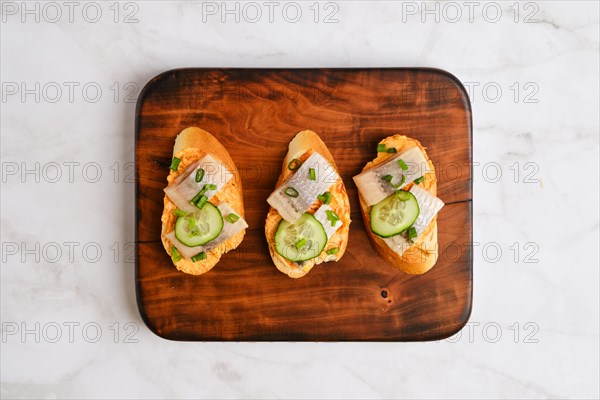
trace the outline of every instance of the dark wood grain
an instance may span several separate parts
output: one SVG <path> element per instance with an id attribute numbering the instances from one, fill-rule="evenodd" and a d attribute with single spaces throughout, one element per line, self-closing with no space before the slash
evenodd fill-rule
<path id="1" fill-rule="evenodd" d="M 159 336 L 175 340 L 404 341 L 435 340 L 450 336 L 464 326 L 469 318 L 472 300 L 472 132 L 470 102 L 461 84 L 447 72 L 430 69 L 334 69 L 318 70 L 187 69 L 165 72 L 148 83 L 139 99 L 136 118 L 136 288 L 139 310 L 148 327 Z M 212 271 L 197 277 L 176 271 L 160 242 L 163 193 L 175 135 L 188 126 L 198 126 L 214 134 L 228 149 L 242 176 L 248 231 L 239 249 L 225 255 Z M 316 131 L 332 151 L 351 199 L 352 215 L 348 251 L 340 262 L 317 266 L 304 278 L 293 280 L 279 272 L 272 263 L 264 235 L 264 220 L 268 210 L 266 199 L 274 187 L 288 143 L 303 128 Z M 439 260 L 432 270 L 421 276 L 409 276 L 391 267 L 373 251 L 359 213 L 357 190 L 351 178 L 374 156 L 378 140 L 398 132 L 420 140 L 437 168 L 438 195 L 446 204 L 438 216 Z"/>

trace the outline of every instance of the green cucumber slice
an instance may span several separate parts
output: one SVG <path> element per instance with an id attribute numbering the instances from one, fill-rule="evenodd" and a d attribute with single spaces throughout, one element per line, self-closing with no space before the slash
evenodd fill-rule
<path id="1" fill-rule="evenodd" d="M 185 216 L 178 217 L 175 224 L 175 235 L 178 240 L 187 246 L 192 247 L 203 245 L 216 238 L 222 231 L 224 223 L 220 210 L 208 201 L 203 207 Z M 189 218 L 194 219 L 191 224 Z"/>
<path id="2" fill-rule="evenodd" d="M 372 206 L 370 213 L 370 226 L 372 231 L 380 237 L 387 238 L 397 235 L 409 228 L 415 222 L 421 210 L 415 197 L 412 193 L 401 190 L 394 193 L 378 203 Z"/>
<path id="3" fill-rule="evenodd" d="M 327 236 L 324 228 L 320 222 L 312 215 L 308 213 L 304 213 L 297 221 L 292 224 L 282 219 L 277 228 L 275 235 L 275 247 L 277 252 L 286 259 L 295 262 L 306 261 L 319 256 L 325 247 L 327 240 Z"/>

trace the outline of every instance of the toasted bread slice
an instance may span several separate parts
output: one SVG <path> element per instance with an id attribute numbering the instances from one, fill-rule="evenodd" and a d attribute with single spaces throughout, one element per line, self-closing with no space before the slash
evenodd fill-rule
<path id="1" fill-rule="evenodd" d="M 238 170 L 231 157 L 223 145 L 212 135 L 206 131 L 196 127 L 190 127 L 185 129 L 177 136 L 172 156 L 181 159 L 177 171 L 171 171 L 167 179 L 169 185 L 191 164 L 209 154 L 226 166 L 233 176 L 221 190 L 210 201 L 216 203 L 223 201 L 228 203 L 236 211 L 238 215 L 244 218 L 244 210 L 241 179 Z M 212 249 L 206 252 L 207 257 L 203 260 L 194 262 L 188 259 L 182 258 L 178 261 L 173 261 L 177 269 L 187 274 L 198 275 L 205 273 L 214 267 L 225 253 L 238 247 L 245 235 L 244 229 Z M 165 194 L 164 201 L 164 208 L 161 219 L 162 223 L 161 239 L 164 247 L 168 254 L 171 255 L 172 243 L 164 236 L 168 233 L 173 231 L 177 217 L 172 213 L 177 207 Z"/>
<path id="2" fill-rule="evenodd" d="M 278 226 L 282 219 L 277 210 L 271 207 L 268 213 L 265 224 L 265 232 L 269 250 L 275 266 L 282 272 L 293 278 L 299 278 L 304 276 L 316 265 L 325 262 L 340 260 L 344 254 L 347 246 L 350 220 L 350 204 L 341 176 L 329 189 L 332 195 L 330 206 L 342 220 L 342 226 L 328 239 L 328 245 L 319 256 L 300 264 L 287 260 L 276 251 L 274 238 Z M 288 169 L 288 164 L 294 159 L 306 160 L 313 152 L 317 152 L 323 157 L 337 170 L 335 162 L 329 150 L 319 136 L 314 131 L 306 130 L 298 133 L 290 143 L 288 152 L 282 164 L 282 170 L 276 185 L 278 187 L 291 177 L 294 172 Z M 321 201 L 316 201 L 307 212 L 313 214 L 321 205 Z M 332 247 L 338 247 L 338 253 L 329 255 L 325 251 Z"/>
<path id="3" fill-rule="evenodd" d="M 401 256 L 390 248 L 381 237 L 372 232 L 370 228 L 370 207 L 359 193 L 359 200 L 366 231 L 376 251 L 392 265 L 396 268 L 408 274 L 423 274 L 433 267 L 437 261 L 438 253 L 437 228 L 437 216 L 433 218 L 424 231 L 416 238 L 411 246 Z M 384 139 L 379 142 L 387 147 L 394 147 L 399 154 L 416 146 L 420 149 L 431 170 L 424 175 L 424 181 L 420 183 L 421 187 L 433 195 L 437 195 L 437 182 L 433 163 L 428 157 L 424 148 L 419 141 L 398 134 Z M 362 171 L 368 170 L 386 161 L 396 155 L 380 152 L 374 160 L 366 164 Z M 404 190 L 409 190 L 415 184 L 411 182 Z"/>

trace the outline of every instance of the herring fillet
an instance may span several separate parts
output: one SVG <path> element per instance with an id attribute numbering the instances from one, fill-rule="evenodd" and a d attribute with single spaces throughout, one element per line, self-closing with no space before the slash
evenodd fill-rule
<path id="1" fill-rule="evenodd" d="M 410 191 L 415 197 L 420 208 L 420 212 L 413 224 L 418 236 L 423 232 L 434 217 L 441 209 L 444 205 L 443 201 L 417 185 L 414 185 Z"/>
<path id="2" fill-rule="evenodd" d="M 413 225 L 417 232 L 417 237 L 421 235 L 434 217 L 440 211 L 444 204 L 441 200 L 424 189 L 415 184 L 410 191 L 415 197 L 419 206 L 420 210 L 419 214 Z M 385 243 L 395 252 L 401 256 L 412 244 L 402 234 L 398 234 L 389 238 L 382 238 Z"/>
<path id="3" fill-rule="evenodd" d="M 221 202 L 217 207 L 220 211 L 224 220 L 223 223 L 223 229 L 215 239 L 204 245 L 191 247 L 185 245 L 176 238 L 175 231 L 173 231 L 165 235 L 165 236 L 179 252 L 184 258 L 189 259 L 195 255 L 209 250 L 224 242 L 240 231 L 247 228 L 248 226 L 245 220 L 227 203 Z M 240 217 L 236 222 L 232 223 L 226 220 L 227 215 L 232 214 L 232 213 Z"/>
<path id="4" fill-rule="evenodd" d="M 178 208 L 187 212 L 193 212 L 196 207 L 189 203 L 207 183 L 216 185 L 216 189 L 206 191 L 205 195 L 210 199 L 219 191 L 223 188 L 228 181 L 233 177 L 232 173 L 228 170 L 224 164 L 215 159 L 212 155 L 208 154 L 200 160 L 190 164 L 182 174 L 170 185 L 164 189 L 165 193 Z M 201 167 L 205 172 L 201 181 L 196 183 L 195 179 L 196 173 Z"/>
<path id="5" fill-rule="evenodd" d="M 314 152 L 295 172 L 292 176 L 272 193 L 267 200 L 268 204 L 279 212 L 283 219 L 291 223 L 293 223 L 309 209 L 312 204 L 316 201 L 317 196 L 325 192 L 339 179 L 339 175 L 333 166 L 317 152 Z M 298 197 L 292 197 L 285 194 L 286 188 L 292 188 L 298 192 Z M 309 180 L 309 168 L 315 169 L 316 180 Z"/>
<path id="6" fill-rule="evenodd" d="M 402 176 L 405 175 L 405 182 L 403 186 L 424 175 L 430 171 L 429 165 L 418 147 L 413 147 L 391 158 L 387 161 L 361 173 L 353 177 L 362 197 L 366 202 L 368 206 L 370 206 L 378 203 L 390 195 L 399 188 L 395 188 L 388 182 L 381 178 L 386 175 L 391 175 L 393 184 L 400 182 Z M 401 158 L 409 168 L 405 171 L 402 170 L 398 163 Z"/>

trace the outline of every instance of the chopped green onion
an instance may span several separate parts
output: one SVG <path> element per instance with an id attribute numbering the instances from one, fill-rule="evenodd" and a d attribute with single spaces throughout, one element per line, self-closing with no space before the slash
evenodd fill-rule
<path id="1" fill-rule="evenodd" d="M 197 202 L 194 204 L 201 210 L 208 201 L 208 197 L 205 195 L 201 195 Z"/>
<path id="2" fill-rule="evenodd" d="M 331 226 L 335 226 L 336 222 L 340 220 L 339 216 L 333 211 L 331 210 L 326 210 L 327 219 L 331 222 Z"/>
<path id="3" fill-rule="evenodd" d="M 197 182 L 199 183 L 203 178 L 205 174 L 205 173 L 204 169 L 201 168 L 197 170 L 195 177 L 195 182 Z"/>
<path id="4" fill-rule="evenodd" d="M 191 201 L 192 204 L 197 205 L 198 202 L 202 196 L 206 197 L 205 194 L 208 190 L 214 190 L 217 188 L 215 184 L 205 184 L 201 190 L 194 197 Z"/>
<path id="5" fill-rule="evenodd" d="M 405 183 L 406 177 L 405 175 L 402 175 L 400 182 L 396 184 L 394 184 L 390 182 L 393 188 L 398 188 L 402 186 Z"/>
<path id="6" fill-rule="evenodd" d="M 392 147 L 387 149 L 387 153 L 395 153 L 398 151 L 394 148 Z"/>
<path id="7" fill-rule="evenodd" d="M 309 179 L 315 181 L 316 179 L 316 173 L 314 168 L 309 168 Z"/>
<path id="8" fill-rule="evenodd" d="M 329 249 L 325 252 L 329 255 L 337 254 L 339 250 L 338 246 L 333 248 Z"/>
<path id="9" fill-rule="evenodd" d="M 195 262 L 206 259 L 207 256 L 205 252 L 201 252 L 191 258 L 192 261 Z"/>
<path id="10" fill-rule="evenodd" d="M 306 245 L 307 241 L 307 239 L 305 238 L 303 238 L 296 242 L 295 246 L 297 250 L 299 250 Z"/>
<path id="11" fill-rule="evenodd" d="M 188 214 L 184 211 L 177 208 L 177 209 L 173 211 L 173 214 L 178 217 L 182 217 Z"/>
<path id="12" fill-rule="evenodd" d="M 298 159 L 292 159 L 288 165 L 288 169 L 292 170 L 293 171 L 297 170 L 302 164 L 302 162 Z"/>
<path id="13" fill-rule="evenodd" d="M 381 143 L 377 145 L 377 152 L 386 152 L 386 145 Z"/>
<path id="14" fill-rule="evenodd" d="M 179 158 L 175 157 L 172 160 L 170 167 L 171 170 L 176 171 L 177 171 L 179 165 L 181 160 Z"/>
<path id="15" fill-rule="evenodd" d="M 332 196 L 331 192 L 327 191 L 327 192 L 317 196 L 319 200 L 325 204 L 329 204 L 331 202 Z"/>
<path id="16" fill-rule="evenodd" d="M 413 181 L 415 184 L 419 184 L 421 183 L 425 180 L 424 176 L 422 176 L 417 178 Z"/>
<path id="17" fill-rule="evenodd" d="M 413 226 L 412 226 L 408 229 L 407 233 L 408 239 L 412 241 L 412 239 L 416 238 L 418 236 L 417 233 L 416 228 Z"/>
<path id="18" fill-rule="evenodd" d="M 403 174 L 402 176 L 399 183 L 394 184 L 392 181 L 393 181 L 393 176 L 388 174 L 388 175 L 383 176 L 381 179 L 389 183 L 394 188 L 398 188 L 402 186 L 405 182 L 406 178 Z"/>
<path id="19" fill-rule="evenodd" d="M 299 196 L 299 192 L 294 188 L 292 187 L 287 187 L 284 191 L 284 192 L 287 196 L 295 198 Z"/>
<path id="20" fill-rule="evenodd" d="M 172 260 L 175 262 L 180 261 L 182 257 L 178 251 L 175 246 L 172 246 L 171 249 Z"/>
<path id="21" fill-rule="evenodd" d="M 402 170 L 406 171 L 408 168 L 407 164 L 403 161 L 405 160 L 399 159 L 398 162 L 398 164 Z"/>
<path id="22" fill-rule="evenodd" d="M 196 204 L 199 200 L 204 194 L 205 193 L 205 189 L 204 188 L 198 192 L 192 199 L 190 202 L 194 205 L 196 205 Z"/>
<path id="23" fill-rule="evenodd" d="M 402 190 L 397 190 L 396 193 L 397 198 L 402 201 L 406 201 L 410 199 L 410 193 Z"/>
<path id="24" fill-rule="evenodd" d="M 196 229 L 195 217 L 193 216 L 191 216 L 187 218 L 189 229 L 190 227 L 190 231 L 192 231 Z"/>
<path id="25" fill-rule="evenodd" d="M 231 213 L 227 215 L 226 220 L 231 223 L 234 223 L 239 220 L 240 217 L 238 215 Z"/>

